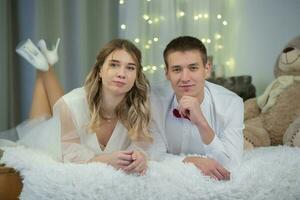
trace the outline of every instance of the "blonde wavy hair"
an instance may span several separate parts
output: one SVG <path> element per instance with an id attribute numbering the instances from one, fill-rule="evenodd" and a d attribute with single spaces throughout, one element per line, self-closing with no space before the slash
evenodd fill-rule
<path id="1" fill-rule="evenodd" d="M 96 62 L 86 79 L 84 86 L 86 91 L 88 104 L 91 115 L 91 119 L 88 125 L 89 130 L 95 131 L 99 128 L 101 121 L 106 118 L 103 116 L 102 87 L 102 81 L 99 80 L 99 73 L 107 57 L 116 50 L 124 50 L 131 55 L 137 66 L 137 75 L 133 86 L 130 91 L 128 91 L 124 98 L 118 105 L 115 110 L 117 117 L 127 129 L 129 137 L 133 141 L 153 141 L 148 131 L 150 121 L 149 94 L 150 87 L 147 79 L 142 71 L 141 58 L 141 52 L 134 44 L 127 40 L 121 39 L 115 39 L 106 44 L 97 56 Z"/>

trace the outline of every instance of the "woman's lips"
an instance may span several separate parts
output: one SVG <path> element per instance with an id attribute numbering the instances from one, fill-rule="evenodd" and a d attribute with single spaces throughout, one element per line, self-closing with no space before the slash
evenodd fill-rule
<path id="1" fill-rule="evenodd" d="M 117 81 L 113 81 L 113 82 L 116 86 L 121 87 L 125 85 L 126 83 L 125 82 Z"/>

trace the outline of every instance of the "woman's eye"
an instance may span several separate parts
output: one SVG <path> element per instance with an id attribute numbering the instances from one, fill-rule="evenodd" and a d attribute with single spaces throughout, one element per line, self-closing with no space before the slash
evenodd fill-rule
<path id="1" fill-rule="evenodd" d="M 133 66 L 129 66 L 127 67 L 129 70 L 133 70 L 131 71 L 135 70 L 135 67 Z"/>
<path id="2" fill-rule="evenodd" d="M 115 63 L 110 63 L 110 66 L 112 67 L 116 67 L 119 66 Z"/>

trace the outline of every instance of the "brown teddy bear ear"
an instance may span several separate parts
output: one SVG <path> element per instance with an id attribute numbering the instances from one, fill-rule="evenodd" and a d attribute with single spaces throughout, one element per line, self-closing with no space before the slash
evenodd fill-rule
<path id="1" fill-rule="evenodd" d="M 292 146 L 296 146 L 300 147 L 300 117 L 299 117 L 291 124 L 290 124 L 283 137 L 283 142 L 285 145 Z"/>

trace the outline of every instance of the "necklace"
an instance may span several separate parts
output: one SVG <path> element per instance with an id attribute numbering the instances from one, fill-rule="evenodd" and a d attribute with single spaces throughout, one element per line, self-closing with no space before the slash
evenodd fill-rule
<path id="1" fill-rule="evenodd" d="M 107 122 L 111 122 L 115 119 L 116 119 L 116 117 L 114 118 L 109 118 L 103 119 Z"/>
<path id="2" fill-rule="evenodd" d="M 115 116 L 113 117 L 102 117 L 103 120 L 107 122 L 111 122 L 116 119 L 118 118 Z"/>

